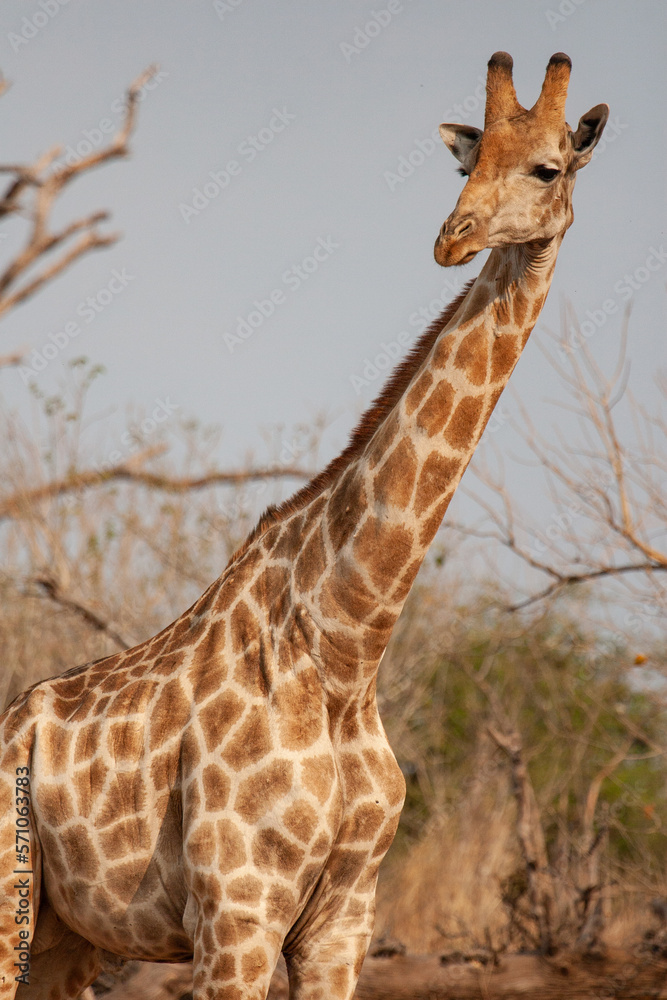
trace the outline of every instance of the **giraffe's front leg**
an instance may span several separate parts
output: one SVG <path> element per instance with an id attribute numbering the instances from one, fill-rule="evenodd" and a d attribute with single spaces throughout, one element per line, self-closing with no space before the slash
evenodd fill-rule
<path id="1" fill-rule="evenodd" d="M 248 913 L 209 911 L 208 915 L 201 915 L 195 935 L 193 963 L 193 1000 L 265 1000 L 280 952 L 281 942 L 276 936 L 268 933 Z"/>
<path id="2" fill-rule="evenodd" d="M 372 931 L 367 933 L 358 932 L 352 937 L 348 935 L 337 939 L 333 935 L 328 942 L 320 942 L 303 952 L 287 956 L 287 963 L 290 989 L 289 1000 L 352 1000 L 358 979 L 371 937 Z"/>
<path id="3" fill-rule="evenodd" d="M 193 1000 L 265 1000 L 281 949 L 285 928 L 278 920 L 266 920 L 265 908 L 257 905 L 263 884 L 252 874 L 241 875 L 226 886 L 214 872 L 195 873 L 183 921 L 193 939 Z"/>
<path id="4" fill-rule="evenodd" d="M 305 910 L 290 932 L 284 946 L 290 985 L 290 1000 L 351 1000 L 372 935 L 375 915 L 375 891 L 380 858 L 369 859 L 361 850 L 335 850 Z"/>

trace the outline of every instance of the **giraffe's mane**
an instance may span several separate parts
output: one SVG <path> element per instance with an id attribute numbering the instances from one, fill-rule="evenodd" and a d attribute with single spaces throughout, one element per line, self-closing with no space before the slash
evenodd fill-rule
<path id="1" fill-rule="evenodd" d="M 351 463 L 364 449 L 372 437 L 400 399 L 445 326 L 450 322 L 475 282 L 475 277 L 466 284 L 458 295 L 424 331 L 406 356 L 395 367 L 378 396 L 360 418 L 345 449 L 320 472 L 292 496 L 280 504 L 267 507 L 254 528 L 229 560 L 227 569 L 244 554 L 252 543 L 272 526 L 302 509 L 315 499 L 344 472 Z"/>

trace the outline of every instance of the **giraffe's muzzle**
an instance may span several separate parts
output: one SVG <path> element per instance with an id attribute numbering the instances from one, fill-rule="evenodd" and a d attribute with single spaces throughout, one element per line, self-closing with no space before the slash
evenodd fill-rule
<path id="1" fill-rule="evenodd" d="M 435 261 L 443 267 L 466 264 L 485 246 L 480 241 L 478 235 L 478 222 L 470 215 L 456 217 L 454 213 L 444 223 L 436 240 L 434 250 Z"/>

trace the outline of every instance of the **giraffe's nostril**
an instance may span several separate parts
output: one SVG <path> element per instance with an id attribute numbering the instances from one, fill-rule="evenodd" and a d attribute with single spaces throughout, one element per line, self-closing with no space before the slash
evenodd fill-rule
<path id="1" fill-rule="evenodd" d="M 476 227 L 474 220 L 470 217 L 454 221 L 450 215 L 441 228 L 439 237 L 442 241 L 446 238 L 455 239 L 459 239 L 472 233 Z"/>
<path id="2" fill-rule="evenodd" d="M 454 228 L 452 232 L 452 236 L 458 239 L 468 235 L 473 232 L 475 226 L 474 222 L 471 218 L 467 218 L 460 221 Z"/>

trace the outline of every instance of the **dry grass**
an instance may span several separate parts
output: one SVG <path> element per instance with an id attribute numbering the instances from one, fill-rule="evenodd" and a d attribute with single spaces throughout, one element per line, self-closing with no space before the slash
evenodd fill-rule
<path id="1" fill-rule="evenodd" d="M 433 817 L 418 842 L 389 856 L 381 874 L 378 890 L 376 937 L 388 937 L 401 941 L 412 953 L 428 953 L 459 950 L 466 951 L 486 946 L 490 940 L 495 948 L 501 948 L 506 936 L 507 916 L 501 900 L 501 883 L 515 871 L 520 862 L 514 827 L 515 810 L 506 779 L 477 788 L 451 813 Z"/>

